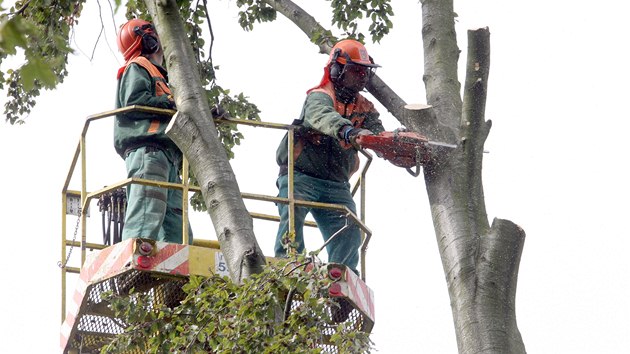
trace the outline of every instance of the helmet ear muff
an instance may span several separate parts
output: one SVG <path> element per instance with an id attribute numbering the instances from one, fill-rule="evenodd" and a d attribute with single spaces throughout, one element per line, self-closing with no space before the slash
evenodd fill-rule
<path id="1" fill-rule="evenodd" d="M 337 62 L 337 59 L 341 53 L 341 49 L 340 48 L 336 48 L 333 53 L 333 54 L 331 58 L 330 71 L 330 76 L 331 80 L 335 81 L 339 79 L 342 73 L 343 68 L 342 65 Z"/>
<path id="2" fill-rule="evenodd" d="M 137 25 L 134 29 L 134 33 L 140 37 L 141 37 L 141 41 L 142 51 L 143 54 L 152 54 L 158 52 L 159 48 L 159 43 L 157 39 L 153 36 L 146 32 L 139 27 Z"/>

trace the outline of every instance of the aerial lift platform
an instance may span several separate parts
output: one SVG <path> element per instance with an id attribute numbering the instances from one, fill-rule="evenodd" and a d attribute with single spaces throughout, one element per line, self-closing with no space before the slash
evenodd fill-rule
<path id="1" fill-rule="evenodd" d="M 60 344 L 63 353 L 96 353 L 115 336 L 124 332 L 126 325 L 120 318 L 116 318 L 100 294 L 111 292 L 125 296 L 133 289 L 151 294 L 150 307 L 155 309 L 162 305 L 175 306 L 185 297 L 181 287 L 191 275 L 210 276 L 214 274 L 229 275 L 218 241 L 196 239 L 189 245 L 187 220 L 188 193 L 201 190 L 197 187 L 188 184 L 188 163 L 184 158 L 182 185 L 135 178 L 129 178 L 95 191 L 88 191 L 86 187 L 86 136 L 91 122 L 131 111 L 142 111 L 157 114 L 173 115 L 174 111 L 140 106 L 131 106 L 87 117 L 62 192 L 61 274 L 61 311 L 62 320 Z M 365 176 L 372 159 L 371 153 L 361 150 L 367 160 L 352 191 L 353 195 L 360 191 L 360 218 L 341 205 L 302 201 L 293 198 L 293 189 L 290 183 L 288 198 L 243 193 L 242 198 L 290 205 L 290 218 L 296 205 L 341 211 L 361 229 L 363 241 L 360 251 L 361 257 L 361 277 L 340 264 L 328 264 L 328 275 L 333 280 L 327 296 L 347 299 L 353 308 L 344 322 L 349 326 L 369 333 L 373 328 L 375 316 L 373 291 L 365 284 L 365 256 L 371 233 L 365 224 Z M 184 220 L 182 245 L 139 238 L 120 241 L 120 226 L 124 219 L 124 187 L 134 183 L 170 188 L 180 188 L 183 192 L 183 212 Z M 110 238 L 112 229 L 103 227 L 103 231 L 109 235 L 100 243 L 87 241 L 87 219 L 90 203 L 99 200 L 104 219 L 114 220 L 114 236 Z M 289 174 L 293 173 L 293 150 L 294 126 L 246 120 L 221 119 L 225 122 L 287 130 L 289 138 Z M 70 190 L 69 186 L 79 160 L 81 164 L 81 191 Z M 78 274 L 75 290 L 69 298 L 66 293 L 68 273 Z M 80 266 L 69 266 L 70 257 L 74 249 L 80 250 Z M 279 216 L 250 213 L 253 218 L 279 222 Z M 67 227 L 67 214 L 78 216 L 73 234 Z M 336 353 L 336 347 L 322 343 L 323 352 Z M 334 335 L 336 326 L 324 329 L 324 336 Z M 306 226 L 317 227 L 313 221 L 307 221 Z M 294 306 L 299 305 L 299 296 L 293 299 Z M 289 226 L 291 232 L 295 228 L 291 218 Z M 123 197 L 111 199 L 113 195 L 121 196 L 121 189 Z M 106 199 L 111 203 L 102 203 Z"/>

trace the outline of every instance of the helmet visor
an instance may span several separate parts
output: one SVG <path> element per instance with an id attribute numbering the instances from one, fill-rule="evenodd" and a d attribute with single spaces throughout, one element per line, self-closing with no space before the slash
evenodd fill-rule
<path id="1" fill-rule="evenodd" d="M 369 81 L 373 76 L 375 72 L 376 67 L 367 66 L 365 65 L 352 62 L 349 62 L 343 67 L 342 74 L 351 75 L 355 77 Z"/>
<path id="2" fill-rule="evenodd" d="M 149 23 L 141 26 L 135 26 L 137 27 L 133 30 L 138 29 L 144 32 L 155 32 L 155 27 L 153 26 L 154 25 Z"/>
<path id="3" fill-rule="evenodd" d="M 153 24 L 148 23 L 141 26 L 135 26 L 133 30 L 136 35 L 142 37 L 144 33 L 145 34 L 152 34 L 157 36 L 157 32 Z"/>

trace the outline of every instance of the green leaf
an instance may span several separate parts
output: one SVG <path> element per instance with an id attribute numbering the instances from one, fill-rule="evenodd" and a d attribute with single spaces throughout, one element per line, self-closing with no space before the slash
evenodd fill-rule
<path id="1" fill-rule="evenodd" d="M 0 23 L 0 53 L 3 52 L 12 55 L 16 54 L 16 47 L 20 47 L 24 48 L 27 46 L 27 42 L 24 29 L 20 21 L 20 17 L 15 17 L 7 21 Z"/>
<path id="2" fill-rule="evenodd" d="M 44 84 L 47 87 L 54 87 L 57 81 L 57 79 L 50 66 L 50 65 L 37 58 L 31 58 L 26 65 L 22 66 L 21 71 L 21 82 L 27 92 L 28 91 L 32 90 L 35 85 L 35 81 L 37 80 Z"/>

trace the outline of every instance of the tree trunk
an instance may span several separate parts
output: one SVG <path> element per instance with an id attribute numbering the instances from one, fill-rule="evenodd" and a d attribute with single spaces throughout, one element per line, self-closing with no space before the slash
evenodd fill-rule
<path id="1" fill-rule="evenodd" d="M 457 136 L 457 149 L 442 157 L 434 164 L 425 169 L 425 181 L 444 270 L 450 295 L 459 353 L 525 353 L 525 348 L 516 322 L 515 300 L 518 271 L 525 235 L 522 229 L 510 221 L 495 219 L 491 227 L 486 213 L 481 172 L 484 144 L 492 124 L 484 118 L 489 61 L 489 32 L 487 28 L 469 31 L 469 49 L 463 103 L 460 97 L 457 76 L 457 62 L 459 54 L 454 26 L 453 0 L 424 0 L 422 4 L 423 22 L 423 39 L 425 54 L 425 81 L 428 103 L 433 106 L 440 131 L 447 130 L 442 136 Z"/>
<path id="2" fill-rule="evenodd" d="M 193 51 L 184 28 L 178 5 L 175 0 L 144 0 L 159 34 L 163 46 L 169 74 L 169 81 L 175 97 L 178 113 L 173 117 L 167 133 L 187 158 L 194 174 L 198 181 L 233 281 L 240 282 L 247 276 L 261 271 L 266 260 L 255 238 L 252 219 L 244 204 L 236 179 L 223 146 L 220 142 L 205 92 L 202 87 Z"/>
<path id="3" fill-rule="evenodd" d="M 435 161 L 423 170 L 438 243 L 451 300 L 459 353 L 525 353 L 525 348 L 516 323 L 515 298 L 518 271 L 525 235 L 522 229 L 510 221 L 495 219 L 490 227 L 486 213 L 481 174 L 484 144 L 492 124 L 484 118 L 489 61 L 489 32 L 486 28 L 469 32 L 469 50 L 463 102 L 460 96 L 460 84 L 456 74 L 459 51 L 456 41 L 453 0 L 422 0 L 423 27 L 422 31 L 425 55 L 425 82 L 428 106 L 405 106 L 405 102 L 376 75 L 367 88 L 402 124 L 433 139 L 458 144 L 457 148 L 437 155 Z M 193 67 L 194 61 L 189 47 L 182 49 L 185 36 L 175 1 L 164 1 L 164 7 L 155 6 L 155 1 L 146 0 L 161 32 L 173 37 L 163 39 L 180 113 L 169 134 L 189 158 L 195 174 L 199 180 L 222 246 L 229 253 L 230 269 L 247 269 L 246 262 L 254 267 L 262 263 L 256 259 L 262 256 L 251 231 L 251 220 L 244 207 L 233 174 L 218 140 L 200 84 L 186 85 L 191 82 L 199 82 Z M 289 0 L 262 0 L 297 24 L 311 40 L 316 31 L 324 30 L 309 15 Z M 332 43 L 320 42 L 321 53 L 329 53 Z"/>

